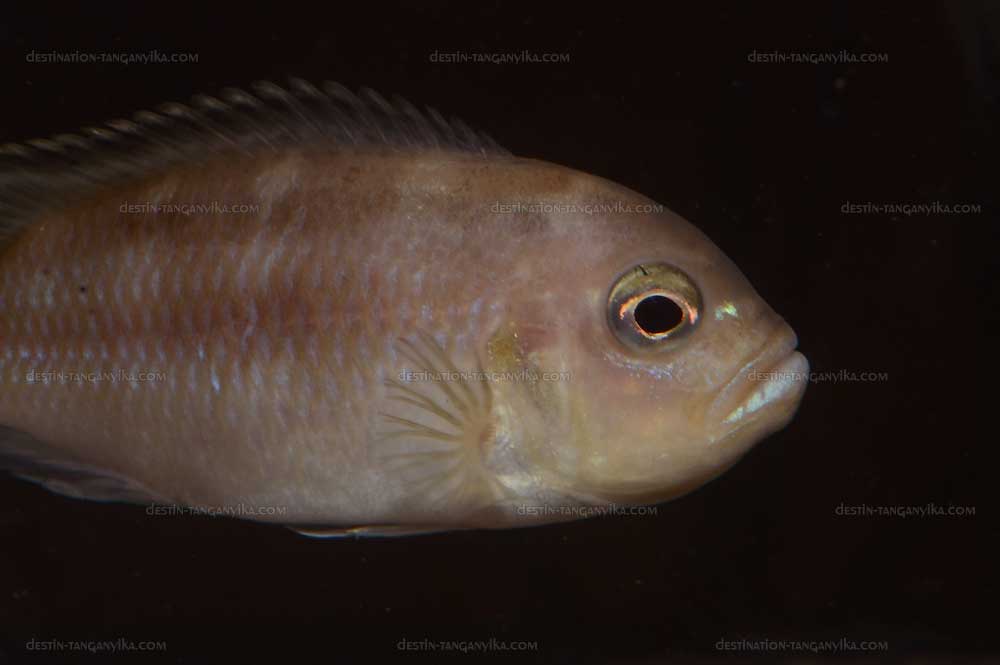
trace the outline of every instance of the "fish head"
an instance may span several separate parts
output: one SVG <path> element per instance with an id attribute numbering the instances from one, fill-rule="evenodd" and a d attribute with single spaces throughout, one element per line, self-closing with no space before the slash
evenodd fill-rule
<path id="1" fill-rule="evenodd" d="M 525 464 L 543 484 L 585 501 L 632 505 L 653 503 L 679 496 L 714 478 L 735 463 L 759 440 L 785 426 L 795 414 L 805 389 L 808 366 L 790 326 L 764 302 L 738 268 L 707 237 L 687 221 L 631 194 L 644 213 L 588 214 L 560 219 L 544 248 L 538 277 L 512 301 L 510 319 L 495 331 L 486 346 L 489 368 L 528 378 L 497 384 L 499 428 L 521 447 Z"/>

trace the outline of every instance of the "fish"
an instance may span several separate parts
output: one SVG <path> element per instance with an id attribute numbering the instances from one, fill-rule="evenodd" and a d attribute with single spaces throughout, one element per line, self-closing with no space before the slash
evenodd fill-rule
<path id="1" fill-rule="evenodd" d="M 266 81 L 170 104 L 98 127 L 0 148 L 0 469 L 67 497 L 144 505 L 149 515 L 210 514 L 279 525 L 316 537 L 407 536 L 441 531 L 538 526 L 658 504 L 690 492 L 727 471 L 759 441 L 789 424 L 802 400 L 809 368 L 793 330 L 757 293 L 732 261 L 694 225 L 644 196 L 603 178 L 533 158 L 517 157 L 463 122 L 372 91 L 291 79 L 283 87 Z"/>

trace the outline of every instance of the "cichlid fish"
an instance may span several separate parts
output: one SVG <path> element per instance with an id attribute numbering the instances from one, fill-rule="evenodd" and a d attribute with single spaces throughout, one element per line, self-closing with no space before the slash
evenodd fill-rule
<path id="1" fill-rule="evenodd" d="M 808 367 L 791 328 L 760 298 L 734 264 L 694 226 L 641 195 L 601 178 L 509 153 L 462 123 L 365 90 L 356 96 L 334 83 L 319 89 L 296 79 L 287 90 L 262 82 L 250 94 L 232 89 L 82 132 L 5 147 L 0 158 L 0 467 L 73 498 L 144 503 L 158 514 L 169 507 L 281 523 L 311 535 L 395 535 L 461 528 L 505 528 L 575 519 L 591 509 L 659 503 L 696 488 L 732 466 L 756 441 L 789 423 L 803 395 Z"/>

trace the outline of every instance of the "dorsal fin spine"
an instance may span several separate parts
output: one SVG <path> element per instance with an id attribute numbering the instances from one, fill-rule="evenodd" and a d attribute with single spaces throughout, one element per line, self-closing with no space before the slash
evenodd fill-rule
<path id="1" fill-rule="evenodd" d="M 116 119 L 101 127 L 88 127 L 77 133 L 0 146 L 0 246 L 37 218 L 43 211 L 60 207 L 97 190 L 156 174 L 186 160 L 199 161 L 225 151 L 251 152 L 301 145 L 326 150 L 376 148 L 403 151 L 430 149 L 504 158 L 511 156 L 488 137 L 473 131 L 460 121 L 447 122 L 433 108 L 422 112 L 398 97 L 391 103 L 374 91 L 364 87 L 357 96 L 340 84 L 325 82 L 321 89 L 300 79 L 291 79 L 287 90 L 265 80 L 253 83 L 254 95 L 237 88 L 225 88 L 217 96 L 197 95 L 189 104 L 167 103 L 152 111 L 139 111 L 130 120 Z"/>

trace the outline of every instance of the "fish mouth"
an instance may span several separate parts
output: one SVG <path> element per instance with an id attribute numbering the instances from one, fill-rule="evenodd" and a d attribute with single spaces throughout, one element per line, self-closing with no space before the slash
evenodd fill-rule
<path id="1" fill-rule="evenodd" d="M 771 425 L 773 430 L 780 429 L 791 419 L 803 395 L 808 382 L 809 364 L 804 355 L 796 350 L 797 338 L 793 330 L 784 323 L 769 339 L 762 350 L 740 369 L 722 389 L 710 408 L 710 416 L 727 430 L 726 437 L 751 424 Z"/>

